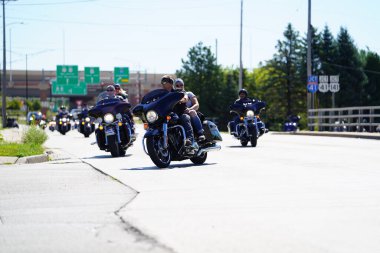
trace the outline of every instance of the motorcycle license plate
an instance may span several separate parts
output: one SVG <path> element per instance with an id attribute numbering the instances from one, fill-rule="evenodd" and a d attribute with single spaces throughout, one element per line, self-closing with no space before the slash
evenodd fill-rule
<path id="1" fill-rule="evenodd" d="M 105 132 L 107 136 L 111 135 L 115 135 L 114 129 L 112 128 L 108 128 L 108 130 L 107 128 Z"/>

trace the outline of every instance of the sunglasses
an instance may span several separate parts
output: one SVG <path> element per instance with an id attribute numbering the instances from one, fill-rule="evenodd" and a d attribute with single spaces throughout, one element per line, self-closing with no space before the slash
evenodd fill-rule
<path id="1" fill-rule="evenodd" d="M 120 90 L 120 87 L 115 87 L 116 90 Z"/>
<path id="2" fill-rule="evenodd" d="M 115 91 L 111 89 L 108 89 L 105 91 L 110 92 Z"/>
<path id="3" fill-rule="evenodd" d="M 177 84 L 174 86 L 179 87 L 183 87 L 185 85 L 181 84 Z"/>

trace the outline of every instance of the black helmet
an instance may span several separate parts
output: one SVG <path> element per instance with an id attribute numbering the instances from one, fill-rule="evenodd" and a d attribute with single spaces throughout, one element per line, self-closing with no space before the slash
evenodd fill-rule
<path id="1" fill-rule="evenodd" d="M 244 93 L 247 98 L 248 94 L 248 93 L 246 89 L 243 89 L 239 90 L 238 96 L 239 95 L 242 93 Z"/>
<path id="2" fill-rule="evenodd" d="M 161 84 L 169 83 L 173 85 L 174 83 L 174 81 L 172 77 L 168 75 L 164 75 L 161 80 Z"/>

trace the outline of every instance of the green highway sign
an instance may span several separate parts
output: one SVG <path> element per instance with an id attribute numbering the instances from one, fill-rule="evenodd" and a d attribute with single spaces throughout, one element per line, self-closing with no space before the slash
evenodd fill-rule
<path id="1" fill-rule="evenodd" d="M 74 85 L 78 84 L 79 80 L 78 67 L 77 65 L 57 65 L 56 71 L 57 81 L 58 84 Z"/>
<path id="2" fill-rule="evenodd" d="M 123 84 L 127 84 L 129 81 L 129 67 L 115 67 L 114 70 L 114 82 L 116 83 Z"/>
<path id="3" fill-rule="evenodd" d="M 84 70 L 84 75 L 85 83 L 90 84 L 96 84 L 100 83 L 100 68 L 98 67 L 85 67 Z"/>
<path id="4" fill-rule="evenodd" d="M 79 82 L 73 85 L 71 84 L 59 84 L 55 81 L 52 82 L 51 91 L 52 95 L 74 95 L 72 96 L 81 95 L 87 95 L 87 87 L 85 82 Z"/>

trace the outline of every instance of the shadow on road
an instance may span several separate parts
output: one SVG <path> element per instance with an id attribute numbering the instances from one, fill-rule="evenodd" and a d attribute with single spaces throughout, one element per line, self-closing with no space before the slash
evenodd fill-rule
<path id="1" fill-rule="evenodd" d="M 98 155 L 90 157 L 85 157 L 82 159 L 98 159 L 111 158 L 115 159 L 127 157 L 133 156 L 130 154 L 126 154 L 126 155 L 118 157 L 113 157 L 110 155 Z"/>
<path id="2" fill-rule="evenodd" d="M 142 167 L 130 168 L 120 169 L 123 170 L 134 170 L 138 171 L 153 170 L 159 170 L 176 169 L 181 169 L 194 167 L 198 167 L 210 165 L 214 165 L 217 163 L 205 163 L 201 165 L 197 165 L 192 163 L 187 163 L 185 164 L 179 164 L 171 165 L 167 168 L 160 168 L 156 166 Z"/>

